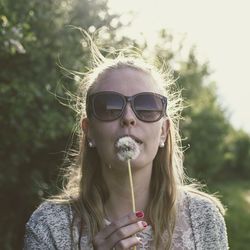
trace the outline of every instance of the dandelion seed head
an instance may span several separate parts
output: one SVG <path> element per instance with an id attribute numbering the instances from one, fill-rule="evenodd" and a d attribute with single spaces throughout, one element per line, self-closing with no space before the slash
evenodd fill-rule
<path id="1" fill-rule="evenodd" d="M 119 139 L 116 143 L 116 145 L 115 145 L 118 151 L 117 153 L 118 157 L 121 161 L 127 161 L 131 159 L 136 159 L 138 156 L 140 152 L 140 150 L 138 144 L 134 139 L 129 136 L 124 136 L 126 137 L 119 138 Z"/>

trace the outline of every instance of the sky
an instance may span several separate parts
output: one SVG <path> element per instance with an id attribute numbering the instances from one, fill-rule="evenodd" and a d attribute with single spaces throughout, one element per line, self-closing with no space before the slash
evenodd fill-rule
<path id="1" fill-rule="evenodd" d="M 134 15 L 131 26 L 126 31 L 128 36 L 134 38 L 138 38 L 141 32 L 149 42 L 154 42 L 157 32 L 160 28 L 165 28 L 171 32 L 175 37 L 186 37 L 185 42 L 188 46 L 196 45 L 197 55 L 201 61 L 208 61 L 213 73 L 210 78 L 217 83 L 220 102 L 226 107 L 230 115 L 230 120 L 236 129 L 242 128 L 250 134 L 250 29 L 250 0 L 125 0 L 109 0 L 110 11 L 122 14 L 125 22 L 128 11 L 133 11 Z"/>

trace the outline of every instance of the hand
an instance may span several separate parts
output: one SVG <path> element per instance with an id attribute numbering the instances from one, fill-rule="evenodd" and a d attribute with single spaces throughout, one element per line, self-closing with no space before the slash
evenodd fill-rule
<path id="1" fill-rule="evenodd" d="M 121 218 L 117 220 L 112 222 L 111 224 L 107 226 L 96 235 L 93 240 L 93 244 L 94 250 L 109 250 L 113 248 L 116 250 L 124 249 L 128 249 L 132 247 L 140 244 L 140 239 L 134 235 L 143 230 L 147 225 L 146 221 L 141 221 L 145 214 L 141 211 L 134 213 L 132 212 Z"/>

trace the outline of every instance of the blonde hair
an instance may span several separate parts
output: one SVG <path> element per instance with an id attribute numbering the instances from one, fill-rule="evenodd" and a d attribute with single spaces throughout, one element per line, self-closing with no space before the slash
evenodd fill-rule
<path id="1" fill-rule="evenodd" d="M 54 202 L 65 203 L 70 203 L 75 208 L 76 214 L 81 219 L 88 231 L 88 235 L 91 240 L 104 226 L 104 219 L 105 215 L 103 206 L 109 197 L 109 192 L 100 170 L 101 161 L 96 149 L 88 147 L 86 138 L 80 127 L 81 119 L 86 116 L 86 101 L 87 97 L 95 86 L 107 72 L 124 68 L 128 68 L 146 73 L 151 76 L 158 88 L 168 99 L 168 103 L 167 114 L 170 126 L 169 131 L 164 148 L 159 149 L 153 162 L 153 166 L 151 179 L 149 203 L 145 212 L 152 223 L 155 249 L 158 249 L 161 244 L 163 249 L 170 249 L 176 218 L 178 197 L 181 190 L 185 189 L 208 197 L 214 201 L 223 210 L 218 200 L 214 197 L 204 193 L 198 190 L 197 186 L 185 185 L 186 179 L 183 169 L 183 153 L 179 131 L 179 122 L 182 109 L 182 101 L 180 93 L 174 89 L 174 81 L 168 70 L 161 72 L 151 65 L 140 59 L 138 54 L 133 53 L 120 53 L 113 58 L 105 58 L 101 53 L 90 37 L 85 33 L 86 37 L 90 43 L 90 46 L 93 62 L 92 68 L 87 71 L 83 76 L 80 82 L 75 104 L 75 109 L 78 115 L 79 149 L 74 152 L 73 156 L 74 160 L 70 165 L 64 176 L 66 181 L 62 191 L 59 195 L 51 197 Z M 168 237 L 165 241 L 163 238 L 163 232 L 167 232 Z"/>

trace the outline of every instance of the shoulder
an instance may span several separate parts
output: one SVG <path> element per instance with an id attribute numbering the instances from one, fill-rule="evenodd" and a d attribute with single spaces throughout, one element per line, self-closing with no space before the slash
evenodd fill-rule
<path id="1" fill-rule="evenodd" d="M 63 204 L 55 203 L 50 201 L 46 201 L 41 204 L 33 213 L 30 218 L 27 224 L 27 225 L 32 226 L 37 226 L 35 227 L 41 226 L 43 225 L 51 228 L 55 227 L 56 228 L 61 227 L 67 225 L 72 219 L 72 210 L 69 204 Z"/>
<path id="2" fill-rule="evenodd" d="M 73 216 L 71 207 L 67 204 L 59 204 L 52 202 L 44 202 L 34 211 L 26 225 L 25 244 L 27 247 L 31 246 L 33 247 L 37 245 L 42 248 L 41 245 L 46 244 L 49 246 L 53 245 L 58 247 L 61 241 L 66 246 L 70 240 L 70 228 Z"/>
<path id="3" fill-rule="evenodd" d="M 191 211 L 200 216 L 202 215 L 206 216 L 207 215 L 212 215 L 219 216 L 223 217 L 223 214 L 221 210 L 222 205 L 221 204 L 219 201 L 211 196 L 211 197 L 207 194 L 200 192 L 185 191 L 185 196 L 188 201 L 189 207 Z"/>
<path id="4" fill-rule="evenodd" d="M 184 194 L 188 204 L 191 221 L 192 226 L 197 247 L 198 245 L 202 249 L 228 249 L 228 243 L 227 236 L 226 227 L 223 215 L 221 210 L 221 206 L 220 202 L 207 194 L 201 192 L 197 192 L 185 191 Z"/>
<path id="5" fill-rule="evenodd" d="M 33 213 L 30 218 L 27 224 L 31 226 L 36 225 L 47 224 L 47 226 L 52 227 L 58 227 L 68 223 L 72 218 L 72 211 L 69 204 L 59 204 L 51 202 L 46 201 L 41 204 Z"/>

